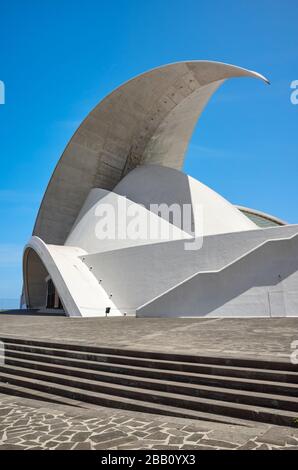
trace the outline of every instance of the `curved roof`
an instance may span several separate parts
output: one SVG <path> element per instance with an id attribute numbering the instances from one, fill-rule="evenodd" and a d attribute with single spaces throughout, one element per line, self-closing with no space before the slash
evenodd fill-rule
<path id="1" fill-rule="evenodd" d="M 130 170 L 143 163 L 151 163 L 181 170 L 183 164 L 187 146 L 197 121 L 211 96 L 226 79 L 234 77 L 256 77 L 268 82 L 264 77 L 255 72 L 223 63 L 204 61 L 191 61 L 172 64 L 157 68 L 134 78 L 115 90 L 96 106 L 82 123 L 69 142 L 53 173 L 40 207 L 33 233 L 48 243 L 63 244 L 90 190 L 95 187 L 111 190 Z"/>
<path id="2" fill-rule="evenodd" d="M 257 225 L 262 228 L 265 228 L 277 226 L 282 226 L 287 225 L 287 223 L 281 219 L 269 214 L 253 209 L 241 206 L 236 206 L 243 214 Z"/>

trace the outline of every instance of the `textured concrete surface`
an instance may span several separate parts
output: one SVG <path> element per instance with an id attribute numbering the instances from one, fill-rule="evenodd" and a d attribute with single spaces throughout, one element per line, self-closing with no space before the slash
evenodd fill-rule
<path id="1" fill-rule="evenodd" d="M 52 404 L 26 399 L 0 395 L 0 450 L 25 450 L 30 449 L 55 450 L 146 449 L 176 449 L 219 450 L 223 449 L 232 450 L 260 450 L 275 449 L 298 450 L 298 429 L 260 424 L 248 424 L 243 426 L 227 425 L 151 415 L 141 413 L 112 410 L 96 407 L 90 410 Z"/>
<path id="2" fill-rule="evenodd" d="M 292 352 L 291 344 L 294 340 L 298 340 L 298 318 L 214 319 L 156 319 L 134 318 L 70 318 L 12 315 L 7 315 L 0 313 L 0 335 L 7 336 L 25 337 L 35 339 L 45 339 L 96 345 L 107 345 L 121 348 L 195 354 L 199 354 L 244 357 L 256 357 L 271 360 L 280 360 L 289 361 L 289 356 Z"/>
<path id="3" fill-rule="evenodd" d="M 196 123 L 211 96 L 225 80 L 234 77 L 253 77 L 267 80 L 257 73 L 227 64 L 205 61 L 191 61 L 171 64 L 156 68 L 134 78 L 115 90 L 96 106 L 82 123 L 70 141 L 53 173 L 38 214 L 33 233 L 47 243 L 60 244 L 64 242 L 90 190 L 95 187 L 112 190 L 125 174 L 138 165 L 146 163 L 157 164 L 178 169 L 182 168 L 187 147 Z"/>

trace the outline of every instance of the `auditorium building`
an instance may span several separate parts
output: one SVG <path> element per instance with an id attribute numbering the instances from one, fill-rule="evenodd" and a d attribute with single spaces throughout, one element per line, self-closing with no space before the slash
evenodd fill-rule
<path id="1" fill-rule="evenodd" d="M 91 111 L 70 140 L 53 173 L 40 206 L 32 236 L 24 250 L 22 305 L 27 308 L 80 317 L 98 316 L 175 317 L 280 317 L 298 315 L 298 225 L 289 225 L 274 216 L 249 208 L 235 206 L 212 189 L 182 171 L 188 145 L 197 122 L 211 97 L 226 80 L 237 77 L 251 77 L 267 82 L 261 74 L 235 66 L 209 61 L 189 61 L 162 66 L 134 78 L 113 91 Z"/>

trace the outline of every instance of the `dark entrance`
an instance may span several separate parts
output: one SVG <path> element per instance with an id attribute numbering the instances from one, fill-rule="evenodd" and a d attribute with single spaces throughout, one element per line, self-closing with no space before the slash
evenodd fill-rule
<path id="1" fill-rule="evenodd" d="M 63 307 L 60 299 L 52 279 L 48 279 L 47 284 L 47 293 L 46 308 L 51 309 L 56 309 L 63 310 Z"/>

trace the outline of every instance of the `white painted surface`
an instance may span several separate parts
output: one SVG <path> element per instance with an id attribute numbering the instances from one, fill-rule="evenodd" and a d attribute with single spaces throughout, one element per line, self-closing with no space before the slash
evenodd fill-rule
<path id="1" fill-rule="evenodd" d="M 115 303 L 124 307 L 135 309 L 161 295 L 166 291 L 173 288 L 190 277 L 200 272 L 222 269 L 226 266 L 270 239 L 289 238 L 298 233 L 298 226 L 277 227 L 263 230 L 259 229 L 247 232 L 235 232 L 235 233 L 204 237 L 202 249 L 193 251 L 185 250 L 185 241 L 176 241 L 143 246 L 139 246 L 103 253 L 96 253 L 84 256 L 87 266 L 92 266 L 94 276 L 102 280 L 102 285 L 108 292 L 112 292 Z"/>
<path id="2" fill-rule="evenodd" d="M 183 205 L 188 205 L 192 207 L 192 222 L 188 231 L 194 236 L 203 236 L 224 233 L 228 233 L 246 230 L 254 230 L 258 227 L 240 212 L 236 207 L 210 188 L 191 177 L 177 170 L 157 165 L 142 165 L 133 170 L 114 188 L 114 192 L 120 195 L 125 196 L 137 203 L 142 204 L 149 210 L 151 204 L 160 204 L 164 203 L 170 206 L 177 203 L 181 208 L 181 214 L 183 211 Z"/>
<path id="3" fill-rule="evenodd" d="M 292 305 L 297 304 L 298 296 L 298 233 L 289 238 L 269 239 L 218 271 L 199 272 L 141 307 L 137 311 L 137 316 L 177 316 L 181 317 L 204 316 L 218 317 L 222 316 L 229 317 L 258 316 L 291 316 L 293 310 Z M 290 291 L 292 296 L 287 296 Z"/>
<path id="4" fill-rule="evenodd" d="M 66 246 L 78 246 L 90 253 L 95 253 L 107 251 L 116 250 L 133 246 L 163 242 L 170 240 L 189 239 L 191 236 L 148 210 L 144 207 L 126 198 L 115 193 L 104 190 L 97 189 L 93 189 L 90 193 L 69 236 L 66 241 Z M 98 238 L 98 233 L 97 226 L 101 220 L 100 213 L 105 219 L 105 207 L 116 216 L 112 218 L 110 229 L 112 229 L 108 238 Z M 132 239 L 128 237 L 122 239 L 121 234 L 129 235 L 128 231 L 130 224 L 135 218 L 136 213 L 138 222 L 143 229 L 139 235 L 136 230 L 137 239 Z M 163 238 L 158 234 L 164 234 Z M 102 208 L 102 212 L 98 211 Z"/>
<path id="5" fill-rule="evenodd" d="M 26 261 L 26 252 L 33 249 L 38 255 L 54 283 L 65 310 L 69 316 L 105 316 L 105 310 L 107 306 L 111 308 L 110 316 L 121 314 L 116 307 L 112 300 L 79 257 L 85 254 L 84 250 L 77 247 L 68 247 L 62 246 L 46 245 L 40 238 L 33 236 L 25 248 L 24 264 Z"/>

